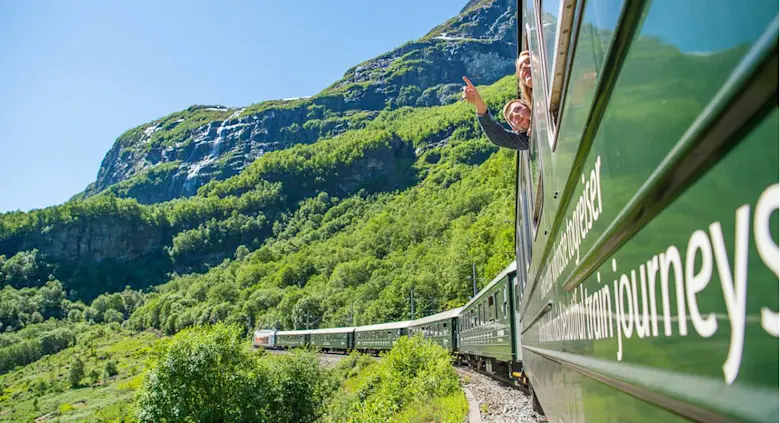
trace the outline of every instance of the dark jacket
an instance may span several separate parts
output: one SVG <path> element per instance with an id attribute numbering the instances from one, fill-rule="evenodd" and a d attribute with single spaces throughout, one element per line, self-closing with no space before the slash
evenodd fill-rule
<path id="1" fill-rule="evenodd" d="M 528 135 L 525 133 L 520 133 L 506 129 L 492 117 L 489 111 L 484 115 L 477 114 L 479 123 L 483 131 L 490 141 L 498 146 L 518 150 L 527 150 L 529 145 Z"/>

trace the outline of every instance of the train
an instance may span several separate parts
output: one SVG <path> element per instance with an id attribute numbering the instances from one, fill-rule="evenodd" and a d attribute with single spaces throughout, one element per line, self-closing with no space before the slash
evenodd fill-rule
<path id="1" fill-rule="evenodd" d="M 518 359 L 519 336 L 514 327 L 516 303 L 513 289 L 516 279 L 516 263 L 512 262 L 469 301 L 462 307 L 445 311 L 418 319 L 361 326 L 287 331 L 268 329 L 254 331 L 253 346 L 257 348 L 274 349 L 288 349 L 302 347 L 312 348 L 328 353 L 347 353 L 355 351 L 376 355 L 391 349 L 400 337 L 419 335 L 446 349 L 463 363 L 491 374 L 509 383 L 515 383 L 522 388 L 527 388 L 527 378 Z"/>
<path id="2" fill-rule="evenodd" d="M 516 0 L 517 50 L 530 52 L 532 75 L 532 127 L 528 150 L 516 153 L 515 260 L 462 307 L 415 320 L 349 328 L 255 332 L 255 344 L 278 349 L 306 345 L 326 350 L 378 352 L 389 349 L 399 337 L 420 334 L 435 341 L 475 368 L 501 376 L 531 392 L 534 409 L 556 422 L 778 421 L 780 309 L 780 193 L 778 94 L 778 3 L 774 0 L 739 2 L 728 0 Z"/>

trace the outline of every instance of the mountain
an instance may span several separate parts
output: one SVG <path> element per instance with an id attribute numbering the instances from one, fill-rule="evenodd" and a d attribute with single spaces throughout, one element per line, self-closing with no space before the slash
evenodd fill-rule
<path id="1" fill-rule="evenodd" d="M 75 198 L 84 198 L 107 192 L 148 204 L 195 195 L 199 187 L 210 181 L 225 179 L 239 173 L 256 159 L 268 152 L 284 149 L 296 144 L 311 144 L 353 129 L 362 128 L 382 110 L 391 110 L 406 106 L 425 107 L 449 104 L 459 99 L 462 75 L 469 75 L 476 84 L 490 84 L 512 72 L 516 46 L 516 24 L 515 3 L 509 0 L 471 1 L 458 16 L 438 26 L 423 37 L 349 69 L 341 79 L 313 97 L 264 102 L 245 107 L 195 106 L 129 130 L 118 138 L 103 160 L 95 182 Z"/>
<path id="2" fill-rule="evenodd" d="M 204 271 L 234 256 L 239 245 L 252 251 L 285 232 L 307 201 L 326 194 L 328 208 L 356 195 L 363 199 L 416 186 L 423 181 L 446 147 L 480 136 L 469 108 L 459 100 L 461 76 L 468 75 L 478 84 L 491 84 L 512 71 L 516 40 L 514 3 L 507 0 L 469 1 L 459 15 L 438 26 L 423 37 L 349 69 L 343 78 L 313 97 L 263 102 L 245 107 L 195 106 L 127 131 L 118 138 L 104 159 L 95 182 L 67 203 L 28 213 L 13 212 L 0 215 L 0 280 L 14 288 L 40 287 L 50 279 L 59 279 L 71 299 L 88 301 L 103 293 L 155 286 L 170 280 L 170 275 Z M 483 141 L 459 159 L 478 166 L 494 150 Z M 505 101 L 513 92 L 509 79 L 487 94 L 489 101 Z"/>

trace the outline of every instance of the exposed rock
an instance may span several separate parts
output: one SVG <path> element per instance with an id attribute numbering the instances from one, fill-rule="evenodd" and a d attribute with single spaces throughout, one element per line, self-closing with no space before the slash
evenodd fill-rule
<path id="1" fill-rule="evenodd" d="M 418 41 L 409 43 L 348 70 L 340 81 L 313 97 L 262 103 L 245 109 L 220 106 L 196 106 L 131 130 L 120 136 L 102 161 L 95 183 L 89 185 L 79 198 L 91 196 L 108 189 L 120 197 L 133 197 L 146 204 L 195 195 L 200 186 L 214 179 L 224 179 L 237 174 L 266 152 L 287 148 L 298 143 L 312 143 L 324 137 L 331 137 L 352 128 L 350 124 L 370 121 L 378 110 L 406 106 L 433 106 L 451 103 L 459 99 L 462 75 L 467 75 L 477 84 L 490 84 L 513 70 L 517 34 L 514 2 L 507 0 L 482 0 L 469 2 L 458 17 L 449 20 Z M 351 113 L 365 113 L 358 119 L 349 119 Z"/>

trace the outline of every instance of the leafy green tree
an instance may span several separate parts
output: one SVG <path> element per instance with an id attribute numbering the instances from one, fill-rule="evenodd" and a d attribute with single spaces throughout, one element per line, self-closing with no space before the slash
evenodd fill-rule
<path id="1" fill-rule="evenodd" d="M 271 421 L 282 421 L 302 423 L 316 421 L 321 414 L 323 401 L 335 387 L 330 384 L 327 376 L 320 366 L 319 361 L 314 353 L 300 350 L 291 354 L 278 357 L 264 357 L 266 366 L 273 366 L 273 383 L 276 394 L 270 413 Z"/>
<path id="2" fill-rule="evenodd" d="M 117 375 L 118 375 L 118 370 L 116 362 L 112 360 L 108 360 L 105 364 L 103 375 L 104 379 L 106 380 Z"/>
<path id="3" fill-rule="evenodd" d="M 269 422 L 269 409 L 273 393 L 272 380 L 266 368 L 261 368 L 258 357 L 252 354 L 240 336 L 241 328 L 220 324 L 208 327 L 197 327 L 180 331 L 165 348 L 157 364 L 150 369 L 137 396 L 138 419 L 142 421 L 224 421 Z"/>
<path id="4" fill-rule="evenodd" d="M 37 311 L 36 311 L 31 314 L 29 322 L 33 324 L 35 324 L 42 323 L 44 320 L 42 314 Z"/>
<path id="5" fill-rule="evenodd" d="M 123 314 L 120 312 L 116 310 L 112 309 L 107 309 L 103 316 L 103 322 L 109 323 L 116 322 L 121 323 L 124 319 Z"/>
<path id="6" fill-rule="evenodd" d="M 91 382 L 91 384 L 95 384 L 99 381 L 100 377 L 100 373 L 97 368 L 93 368 L 89 371 L 88 376 Z"/>
<path id="7" fill-rule="evenodd" d="M 80 386 L 80 382 L 85 375 L 85 367 L 84 362 L 77 355 L 72 362 L 70 368 L 69 377 L 69 381 L 72 388 L 76 388 Z"/>
<path id="8" fill-rule="evenodd" d="M 68 312 L 67 320 L 73 322 L 78 322 L 82 320 L 82 314 L 81 310 L 75 309 L 73 309 Z"/>
<path id="9" fill-rule="evenodd" d="M 244 245 L 239 245 L 236 249 L 234 256 L 236 260 L 241 260 L 245 257 L 250 253 L 249 249 Z"/>

